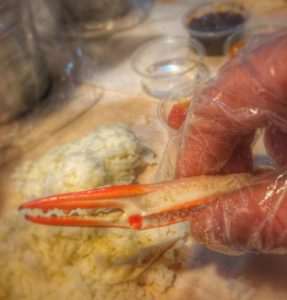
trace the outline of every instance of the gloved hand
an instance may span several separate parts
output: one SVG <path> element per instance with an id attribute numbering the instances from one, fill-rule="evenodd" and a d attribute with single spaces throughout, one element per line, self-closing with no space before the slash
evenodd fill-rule
<path id="1" fill-rule="evenodd" d="M 182 133 L 176 168 L 176 177 L 185 177 L 204 174 L 220 174 L 244 172 L 254 173 L 253 167 L 251 147 L 255 132 L 259 128 L 265 128 L 265 145 L 267 151 L 281 169 L 258 176 L 250 186 L 232 193 L 219 196 L 216 201 L 196 211 L 191 217 L 191 228 L 193 236 L 210 247 L 229 252 L 234 250 L 245 251 L 253 250 L 263 252 L 276 253 L 287 252 L 287 171 L 285 167 L 287 162 L 287 31 L 281 31 L 246 47 L 220 70 L 216 78 L 204 86 L 193 101 L 191 108 L 181 129 Z M 172 110 L 169 119 L 173 119 L 173 115 L 176 110 Z"/>

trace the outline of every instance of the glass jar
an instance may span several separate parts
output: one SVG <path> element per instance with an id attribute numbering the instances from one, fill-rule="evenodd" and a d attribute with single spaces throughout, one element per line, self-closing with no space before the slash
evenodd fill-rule
<path id="1" fill-rule="evenodd" d="M 42 99 L 48 90 L 50 82 L 50 76 L 45 62 L 38 47 L 29 6 L 26 1 L 8 0 L 0 0 L 0 40 L 1 44 L 0 59 L 0 69 L 1 75 L 0 94 L 1 98 L 0 113 L 0 123 L 4 123 L 12 120 L 34 107 L 38 101 Z"/>

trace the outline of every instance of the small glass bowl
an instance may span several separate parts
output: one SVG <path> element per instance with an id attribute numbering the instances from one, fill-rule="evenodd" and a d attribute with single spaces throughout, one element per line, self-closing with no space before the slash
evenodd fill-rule
<path id="1" fill-rule="evenodd" d="M 249 15 L 248 11 L 240 4 L 230 1 L 206 1 L 193 7 L 184 18 L 184 25 L 192 38 L 198 39 L 203 45 L 205 47 L 207 56 L 219 56 L 224 54 L 223 49 L 224 42 L 232 33 L 240 28 L 244 27 Z M 200 23 L 201 29 L 198 28 Z"/>
<path id="2" fill-rule="evenodd" d="M 162 101 L 159 102 L 158 109 L 158 117 L 162 125 L 167 129 L 170 136 L 176 135 L 176 134 L 181 128 L 179 120 L 183 121 L 185 119 L 187 111 L 188 111 L 192 104 L 192 101 L 197 91 L 201 85 L 201 83 L 196 84 L 191 84 L 188 80 L 175 86 Z M 176 114 L 176 120 L 172 121 L 169 117 L 170 113 L 175 105 L 177 105 L 178 110 Z"/>
<path id="3" fill-rule="evenodd" d="M 139 48 L 134 54 L 131 61 L 131 64 L 134 71 L 141 76 L 142 86 L 145 91 L 151 96 L 162 99 L 167 95 L 168 91 L 181 82 L 190 81 L 188 82 L 202 80 L 209 76 L 209 73 L 207 69 L 202 67 L 202 62 L 205 56 L 205 52 L 203 46 L 196 40 L 183 37 L 175 37 L 167 36 L 150 41 Z"/>
<path id="4" fill-rule="evenodd" d="M 226 39 L 224 46 L 224 52 L 226 56 L 231 57 L 235 56 L 239 50 L 243 48 L 246 44 L 250 42 L 254 42 L 259 39 L 264 38 L 264 36 L 268 35 L 281 30 L 285 28 L 286 30 L 286 26 L 279 24 L 275 24 L 269 23 L 271 24 L 266 24 L 250 26 L 240 29 L 236 31 Z"/>

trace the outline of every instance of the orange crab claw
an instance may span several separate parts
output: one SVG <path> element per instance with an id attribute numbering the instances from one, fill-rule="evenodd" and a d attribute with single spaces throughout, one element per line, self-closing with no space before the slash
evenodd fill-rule
<path id="1" fill-rule="evenodd" d="M 222 176 L 201 176 L 189 178 L 184 178 L 166 182 L 160 183 L 141 185 L 128 185 L 108 187 L 85 191 L 52 196 L 39 199 L 27 202 L 21 205 L 20 209 L 25 215 L 26 219 L 33 222 L 51 225 L 66 226 L 99 227 L 131 228 L 141 230 L 170 225 L 188 220 L 194 209 L 211 202 L 215 200 L 217 195 L 235 190 L 246 185 L 250 182 L 252 176 L 245 174 L 234 174 Z"/>

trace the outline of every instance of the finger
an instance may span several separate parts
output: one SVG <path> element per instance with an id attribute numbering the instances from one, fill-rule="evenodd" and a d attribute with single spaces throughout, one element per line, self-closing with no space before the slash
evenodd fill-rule
<path id="1" fill-rule="evenodd" d="M 271 125 L 265 129 L 264 140 L 265 147 L 268 153 L 275 161 L 279 166 L 286 166 L 287 164 L 287 133 L 284 132 L 280 130 L 277 126 Z"/>
<path id="2" fill-rule="evenodd" d="M 204 208 L 194 213 L 191 217 L 191 231 L 194 238 L 214 249 L 232 254 L 235 251 L 241 252 L 250 251 L 256 251 L 272 253 L 279 253 L 287 251 L 287 197 L 286 174 L 277 175 L 272 177 L 261 176 L 252 186 L 217 197 L 216 201 Z"/>
<path id="3" fill-rule="evenodd" d="M 219 172 L 221 174 L 227 174 L 248 172 L 253 173 L 253 164 L 251 144 L 254 138 L 254 134 L 253 133 L 242 137 L 238 139 L 238 143 L 232 152 L 230 157 L 226 163 L 223 167 Z M 183 102 L 185 103 L 179 103 L 174 105 L 168 117 L 168 125 L 175 129 L 179 129 L 185 121 L 189 106 L 189 103 Z"/>
<path id="4" fill-rule="evenodd" d="M 196 120 L 194 118 L 190 125 L 184 131 L 184 135 L 178 157 L 176 173 L 178 177 L 186 177 L 201 174 L 217 174 L 221 172 L 226 173 L 232 170 L 236 171 L 245 170 L 252 170 L 251 140 L 247 144 L 245 140 L 247 136 L 253 136 L 254 129 L 252 125 L 249 132 L 238 124 L 237 131 L 240 131 L 236 133 L 234 129 L 231 133 L 231 126 L 225 125 L 214 120 L 210 119 L 204 119 Z M 225 117 L 223 114 L 221 121 L 224 121 Z M 260 126 L 261 122 L 256 124 Z"/>
<path id="5" fill-rule="evenodd" d="M 232 152 L 230 157 L 226 163 L 223 167 L 219 172 L 221 174 L 227 174 L 248 172 L 253 173 L 253 164 L 251 144 L 254 138 L 254 134 L 253 133 L 246 136 L 239 138 L 236 146 Z M 168 117 L 168 125 L 175 129 L 179 129 L 185 121 L 189 106 L 187 103 L 179 103 L 174 105 Z"/>
<path id="6" fill-rule="evenodd" d="M 219 173 L 223 175 L 224 174 L 243 173 L 247 172 L 248 173 L 253 173 L 253 165 L 252 150 L 251 146 L 254 138 L 254 134 L 249 134 L 249 135 L 241 137 L 239 140 L 237 145 L 233 151 L 228 161 L 227 162 L 220 171 Z"/>
<path id="7" fill-rule="evenodd" d="M 238 143 L 231 155 L 229 159 L 220 171 L 219 174 L 227 174 L 247 172 L 253 172 L 253 165 L 251 144 L 254 138 L 254 134 L 250 134 L 239 138 Z M 175 129 L 179 129 L 185 121 L 188 110 L 189 105 L 185 103 L 179 103 L 174 105 L 168 117 L 168 125 Z"/>
<path id="8" fill-rule="evenodd" d="M 251 134 L 256 128 L 265 126 L 270 119 L 284 119 L 286 115 L 286 102 L 281 99 L 286 99 L 287 91 L 287 65 L 283 62 L 287 60 L 287 31 L 279 38 L 273 39 L 258 49 L 253 49 L 252 53 L 245 57 L 237 57 L 225 66 L 219 74 L 218 78 L 202 91 L 193 107 L 192 113 L 186 120 L 183 133 L 183 138 L 177 164 L 177 177 L 184 177 L 201 174 L 215 174 L 220 171 L 230 158 L 236 146 L 238 139 L 245 135 Z"/>

